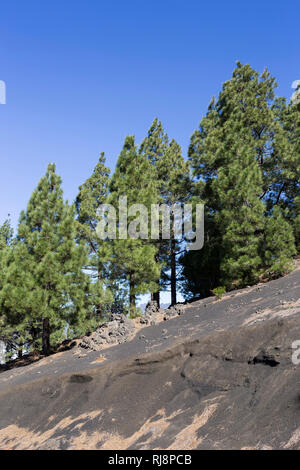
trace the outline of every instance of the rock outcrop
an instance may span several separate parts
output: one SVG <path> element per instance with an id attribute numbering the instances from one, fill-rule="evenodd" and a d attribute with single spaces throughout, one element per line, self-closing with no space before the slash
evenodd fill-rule
<path id="1" fill-rule="evenodd" d="M 184 306 L 180 304 L 175 305 L 171 306 L 167 309 L 163 309 L 159 308 L 156 301 L 151 301 L 147 304 L 144 315 L 141 317 L 140 322 L 141 324 L 150 325 L 154 325 L 163 320 L 166 321 L 172 318 L 182 314 L 184 310 Z"/>
<path id="2" fill-rule="evenodd" d="M 135 325 L 133 321 L 122 314 L 112 314 L 110 321 L 106 323 L 102 323 L 94 332 L 87 336 L 83 337 L 79 345 L 82 348 L 95 351 L 102 349 L 104 345 L 110 344 L 111 345 L 116 344 L 120 344 L 126 342 L 130 338 L 133 333 L 135 329 Z"/>
<path id="3" fill-rule="evenodd" d="M 136 329 L 136 325 L 134 321 L 122 314 L 112 314 L 109 322 L 100 324 L 94 332 L 82 338 L 79 344 L 80 347 L 87 350 L 98 351 L 107 345 L 120 344 L 128 341 L 132 336 Z M 179 304 L 168 308 L 169 309 L 160 309 L 155 301 L 150 301 L 147 305 L 144 315 L 140 316 L 139 324 L 152 326 L 182 314 L 184 310 L 184 306 Z"/>

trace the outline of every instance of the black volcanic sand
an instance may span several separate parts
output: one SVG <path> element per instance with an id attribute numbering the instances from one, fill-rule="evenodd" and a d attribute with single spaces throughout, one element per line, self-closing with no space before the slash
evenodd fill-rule
<path id="1" fill-rule="evenodd" d="M 107 360 L 96 362 L 100 352 L 81 353 L 78 357 L 78 349 L 57 354 L 26 367 L 5 371 L 0 374 L 0 448 L 78 449 L 83 448 L 135 449 L 172 448 L 185 449 L 300 448 L 300 367 L 292 363 L 292 342 L 300 339 L 300 307 L 300 269 L 283 278 L 226 295 L 222 300 L 205 299 L 188 306 L 182 316 L 142 329 L 132 341 L 100 351 Z"/>

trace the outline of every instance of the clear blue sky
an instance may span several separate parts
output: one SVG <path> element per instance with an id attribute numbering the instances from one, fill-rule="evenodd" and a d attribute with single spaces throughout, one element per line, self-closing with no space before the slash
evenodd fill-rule
<path id="1" fill-rule="evenodd" d="M 161 119 L 169 135 L 177 139 L 186 154 L 190 136 L 199 123 L 212 96 L 218 93 L 223 81 L 230 78 L 236 59 L 249 64 L 261 72 L 266 65 L 279 81 L 278 94 L 291 97 L 291 82 L 300 78 L 300 59 L 299 34 L 300 4 L 296 1 L 277 2 L 266 0 L 239 1 L 161 0 L 144 1 L 84 0 L 42 0 L 1 2 L 0 21 L 0 80 L 5 80 L 7 87 L 7 105 L 0 105 L 1 153 L 0 224 L 10 212 L 14 225 L 49 162 L 56 162 L 58 171 L 62 176 L 66 199 L 73 200 L 79 186 L 90 174 L 97 161 L 99 152 L 105 151 L 109 166 L 113 169 L 125 135 L 134 133 L 139 143 L 156 115 Z"/>

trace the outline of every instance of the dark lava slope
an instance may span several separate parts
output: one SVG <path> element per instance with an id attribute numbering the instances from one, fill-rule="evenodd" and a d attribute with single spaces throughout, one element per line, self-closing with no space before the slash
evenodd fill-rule
<path id="1" fill-rule="evenodd" d="M 73 350 L 50 357 L 30 366 L 0 373 L 0 448 L 37 449 L 236 449 L 244 448 L 273 449 L 300 448 L 300 366 L 292 363 L 292 343 L 300 338 L 300 269 L 284 278 L 228 295 L 220 301 L 209 300 L 198 302 L 188 307 L 182 316 L 142 330 L 130 342 L 104 350 L 101 355 L 107 360 L 97 361 L 100 353 L 79 354 Z"/>

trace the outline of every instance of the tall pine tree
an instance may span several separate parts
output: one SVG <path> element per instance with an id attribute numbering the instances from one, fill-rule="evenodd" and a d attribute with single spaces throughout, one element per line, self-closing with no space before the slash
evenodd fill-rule
<path id="1" fill-rule="evenodd" d="M 142 143 L 140 149 L 141 154 L 153 165 L 155 177 L 158 184 L 159 198 L 159 202 L 167 206 L 172 210 L 175 204 L 181 204 L 187 201 L 190 197 L 191 185 L 189 163 L 183 159 L 181 148 L 174 139 L 170 141 L 164 130 L 161 122 L 156 118 L 153 122 L 148 132 L 147 136 Z M 174 215 L 171 211 L 171 224 L 170 240 L 164 240 L 160 239 L 154 242 L 157 248 L 156 261 L 162 263 L 161 288 L 171 287 L 171 304 L 174 305 L 177 301 L 178 256 L 180 252 L 183 240 L 175 240 L 175 225 Z M 159 290 L 153 294 L 153 300 L 156 300 L 159 306 Z"/>
<path id="2" fill-rule="evenodd" d="M 10 315 L 12 323 L 20 323 L 26 321 L 41 321 L 43 330 L 42 337 L 42 349 L 44 354 L 48 354 L 50 350 L 50 335 L 62 334 L 66 325 L 75 325 L 85 321 L 85 295 L 88 288 L 88 282 L 87 277 L 83 270 L 87 260 L 86 249 L 81 243 L 77 244 L 75 240 L 76 234 L 76 225 L 74 217 L 74 207 L 64 202 L 61 186 L 61 179 L 55 172 L 55 164 L 50 164 L 44 177 L 40 180 L 29 201 L 26 211 L 21 213 L 18 229 L 18 242 L 9 266 L 3 291 L 5 312 Z"/>
<path id="3" fill-rule="evenodd" d="M 281 185 L 284 163 L 282 148 L 286 147 L 287 139 L 283 134 L 279 108 L 279 101 L 274 99 L 275 80 L 266 70 L 260 75 L 248 65 L 243 65 L 238 61 L 231 80 L 225 82 L 217 100 L 212 100 L 206 115 L 202 120 L 199 128 L 192 136 L 189 154 L 195 180 L 195 188 L 199 198 L 206 204 L 206 216 L 209 220 L 206 238 L 215 242 L 206 244 L 202 252 L 194 255 L 200 260 L 199 267 L 207 266 L 206 260 L 211 256 L 218 265 L 212 262 L 207 275 L 207 279 L 214 279 L 214 283 L 222 282 L 228 286 L 246 284 L 255 280 L 264 266 L 263 240 L 264 212 L 271 214 L 273 208 L 285 195 L 285 190 Z"/>
<path id="4" fill-rule="evenodd" d="M 153 165 L 156 180 L 159 180 L 157 166 L 160 159 L 162 159 L 166 152 L 168 147 L 169 139 L 163 128 L 162 124 L 156 117 L 149 129 L 146 137 L 141 144 L 139 152 Z M 155 262 L 162 267 L 163 259 L 168 251 L 168 245 L 165 241 L 161 240 L 161 235 L 158 240 L 154 240 L 153 242 L 156 248 L 155 253 Z M 151 300 L 156 302 L 159 307 L 160 305 L 160 292 L 165 286 L 161 275 L 160 275 L 157 289 L 151 294 Z M 158 198 L 157 203 L 162 203 L 161 188 L 161 182 L 158 185 Z"/>
<path id="5" fill-rule="evenodd" d="M 105 284 L 106 273 L 102 257 L 104 241 L 99 240 L 96 231 L 97 225 L 99 221 L 99 209 L 100 205 L 106 202 L 108 195 L 110 170 L 106 167 L 104 153 L 101 153 L 99 160 L 91 175 L 79 188 L 79 192 L 76 201 L 76 208 L 79 233 L 78 238 L 86 244 L 89 252 L 88 263 L 85 268 L 89 273 L 91 279 L 89 301 L 90 307 L 95 309 L 95 314 L 97 321 L 104 316 L 111 303 L 111 293 Z"/>
<path id="6" fill-rule="evenodd" d="M 120 287 L 125 286 L 129 294 L 129 304 L 130 314 L 134 315 L 136 311 L 136 296 L 157 289 L 157 283 L 160 273 L 160 265 L 155 262 L 156 247 L 149 242 L 150 232 L 150 223 L 144 232 L 142 227 L 143 223 L 137 225 L 137 231 L 142 230 L 138 238 L 127 237 L 122 239 L 119 207 L 120 199 L 126 197 L 128 208 L 136 204 L 142 204 L 150 215 L 151 204 L 157 203 L 157 185 L 152 166 L 137 150 L 133 136 L 129 136 L 125 140 L 124 146 L 119 156 L 115 171 L 110 182 L 110 194 L 108 201 L 116 209 L 117 217 L 117 237 L 106 244 L 106 261 L 110 267 L 111 280 L 117 281 Z M 135 215 L 128 216 L 128 224 L 125 229 L 141 215 L 138 211 Z"/>
<path id="7" fill-rule="evenodd" d="M 300 249 L 300 235 L 299 231 L 300 211 L 299 209 L 300 199 L 300 104 L 298 100 L 292 100 L 288 105 L 284 99 L 278 99 L 274 107 L 278 124 L 281 126 L 275 136 L 275 146 L 274 159 L 276 163 L 276 176 L 273 185 L 273 202 L 271 209 L 275 206 L 279 206 L 286 219 L 293 227 L 296 245 L 298 250 Z"/>
<path id="8" fill-rule="evenodd" d="M 0 340 L 4 346 L 9 340 L 11 335 L 10 326 L 10 322 L 3 307 L 5 301 L 4 292 L 5 281 L 6 283 L 7 270 L 12 253 L 12 249 L 11 245 L 13 237 L 13 231 L 9 218 L 0 226 Z"/>
<path id="9" fill-rule="evenodd" d="M 252 147 L 248 129 L 243 128 L 238 112 L 236 118 L 228 121 L 231 131 L 224 136 L 223 149 L 227 153 L 228 163 L 223 167 L 219 169 L 218 176 L 212 183 L 213 191 L 218 195 L 219 203 L 219 210 L 214 216 L 222 237 L 221 246 L 220 283 L 226 287 L 241 286 L 257 281 L 262 266 L 261 251 L 264 222 L 264 206 L 260 198 L 262 187 L 262 175 Z"/>

